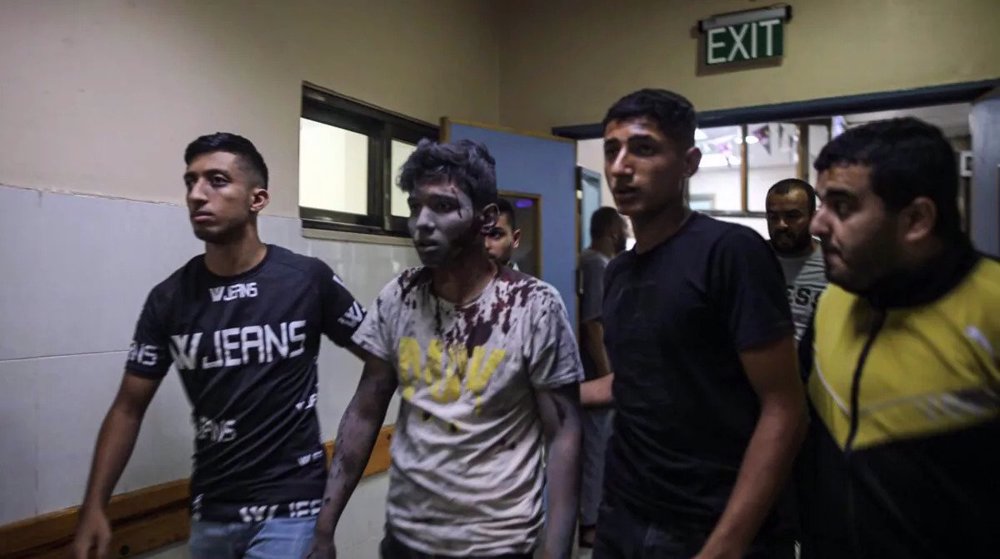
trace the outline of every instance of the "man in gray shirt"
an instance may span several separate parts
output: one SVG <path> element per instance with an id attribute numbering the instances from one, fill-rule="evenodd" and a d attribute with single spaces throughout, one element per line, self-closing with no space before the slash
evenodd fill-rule
<path id="1" fill-rule="evenodd" d="M 530 559 L 542 531 L 544 482 L 547 478 L 548 502 L 543 554 L 544 559 L 568 559 L 577 517 L 580 433 L 578 384 L 582 376 L 577 346 L 562 298 L 551 285 L 497 264 L 488 256 L 483 237 L 497 222 L 495 162 L 483 145 L 466 140 L 447 145 L 423 140 L 401 169 L 400 186 L 408 195 L 410 233 L 423 266 L 407 270 L 386 284 L 355 334 L 354 343 L 369 353 L 356 393 L 341 421 L 311 557 L 334 558 L 333 538 L 338 521 L 363 472 L 392 395 L 398 391 L 402 399 L 392 446 L 383 559 L 419 559 L 442 557 Z"/>
<path id="2" fill-rule="evenodd" d="M 800 341 L 810 322 L 819 297 L 827 285 L 823 255 L 818 244 L 809 233 L 810 222 L 816 210 L 816 194 L 811 184 L 799 179 L 785 179 L 776 183 L 769 189 L 766 199 L 766 213 L 771 245 L 777 256 L 782 268 L 786 284 L 786 289 L 795 327 L 795 340 Z"/>
<path id="3" fill-rule="evenodd" d="M 592 214 L 590 222 L 591 245 L 580 254 L 578 272 L 580 300 L 580 341 L 581 359 L 586 380 L 591 380 L 611 374 L 610 364 L 603 342 L 602 312 L 604 272 L 611 259 L 625 250 L 627 237 L 625 219 L 612 207 L 601 207 Z M 586 408 L 583 415 L 583 445 L 581 450 L 582 470 L 580 502 L 581 510 L 579 543 L 581 547 L 592 547 L 596 534 L 596 527 L 603 480 L 605 451 L 612 428 L 613 411 L 610 405 L 604 404 Z"/>

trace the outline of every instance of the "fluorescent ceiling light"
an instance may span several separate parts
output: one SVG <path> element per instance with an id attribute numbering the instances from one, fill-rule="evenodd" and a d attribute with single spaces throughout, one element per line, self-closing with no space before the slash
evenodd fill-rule
<path id="1" fill-rule="evenodd" d="M 745 139 L 746 143 L 749 145 L 757 144 L 759 142 L 759 138 L 756 138 L 758 137 L 752 135 L 748 135 Z"/>

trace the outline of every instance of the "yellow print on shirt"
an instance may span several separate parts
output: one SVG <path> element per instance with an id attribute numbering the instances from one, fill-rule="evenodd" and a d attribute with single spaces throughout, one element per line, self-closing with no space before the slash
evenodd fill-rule
<path id="1" fill-rule="evenodd" d="M 500 349 L 488 350 L 482 346 L 473 347 L 471 357 L 463 344 L 446 345 L 439 339 L 435 338 L 431 340 L 424 355 L 417 338 L 403 337 L 400 341 L 398 352 L 398 370 L 403 398 L 409 401 L 414 397 L 418 385 L 423 384 L 434 401 L 443 404 L 457 401 L 461 395 L 463 386 L 475 397 L 477 412 L 482 402 L 482 396 L 491 378 L 502 362 L 506 352 Z"/>

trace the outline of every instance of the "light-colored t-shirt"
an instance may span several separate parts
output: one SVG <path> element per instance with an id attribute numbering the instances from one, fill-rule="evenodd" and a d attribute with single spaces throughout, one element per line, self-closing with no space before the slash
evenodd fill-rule
<path id="1" fill-rule="evenodd" d="M 353 339 L 362 348 L 395 365 L 403 399 L 391 448 L 392 459 L 387 509 L 388 529 L 405 545 L 423 553 L 456 556 L 528 553 L 534 548 L 542 522 L 543 462 L 544 440 L 534 392 L 580 381 L 582 376 L 577 347 L 563 302 L 552 285 L 501 266 L 498 274 L 475 301 L 458 307 L 432 294 L 430 269 L 417 267 L 406 271 L 384 287 Z"/>
<path id="2" fill-rule="evenodd" d="M 815 310 L 818 299 L 827 286 L 828 282 L 825 272 L 825 265 L 821 249 L 817 245 L 811 254 L 794 258 L 788 258 L 777 255 L 782 268 L 786 284 L 786 291 L 791 309 L 795 326 L 795 339 L 799 342 L 807 328 Z"/>
<path id="3" fill-rule="evenodd" d="M 580 283 L 581 293 L 580 316 L 581 323 L 591 320 L 599 320 L 602 313 L 604 273 L 610 260 L 606 255 L 588 248 L 581 252 L 579 259 Z"/>

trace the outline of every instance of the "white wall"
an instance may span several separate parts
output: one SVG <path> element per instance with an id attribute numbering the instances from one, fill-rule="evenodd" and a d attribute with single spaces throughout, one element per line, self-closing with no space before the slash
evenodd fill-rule
<path id="1" fill-rule="evenodd" d="M 598 138 L 593 139 L 577 141 L 577 164 L 599 174 L 601 178 L 601 205 L 604 206 L 615 207 L 615 206 L 605 174 L 604 169 L 603 139 Z"/>
<path id="2" fill-rule="evenodd" d="M 135 322 L 148 290 L 202 249 L 190 231 L 185 209 L 178 205 L 45 192 L 0 186 L 0 260 L 7 263 L 0 289 L 0 423 L 3 427 L 0 454 L 0 525 L 78 504 L 82 498 L 97 430 L 119 384 Z M 175 371 L 170 372 L 150 407 L 134 453 L 115 492 L 128 491 L 189 476 L 193 434 L 189 407 Z M 418 262 L 411 247 L 336 242 L 303 238 L 298 219 L 263 216 L 259 222 L 263 239 L 304 254 L 320 257 L 335 269 L 359 300 L 370 305 L 381 287 L 401 270 Z M 361 366 L 352 355 L 325 340 L 319 362 L 321 398 L 318 407 L 324 440 L 333 438 L 340 417 L 355 389 Z M 366 481 L 348 508 L 339 536 L 346 557 L 374 556 L 384 519 L 385 475 Z M 395 403 L 386 422 L 395 421 Z"/>
<path id="3" fill-rule="evenodd" d="M 493 4 L 463 0 L 404 2 L 389 0 L 200 1 L 196 0 L 3 0 L 0 7 L 0 258 L 4 262 L 0 301 L 0 525 L 80 503 L 97 429 L 118 384 L 137 315 L 148 289 L 201 250 L 190 231 L 182 204 L 182 149 L 197 135 L 223 130 L 244 134 L 256 143 L 270 167 L 272 203 L 260 221 L 263 239 L 328 261 L 366 305 L 393 274 L 416 261 L 412 248 L 303 239 L 298 216 L 299 122 L 304 81 L 431 123 L 444 116 L 494 123 L 498 118 L 499 63 Z M 151 406 L 133 458 L 116 491 L 125 491 L 188 476 L 192 448 L 189 406 L 172 372 Z M 344 557 L 373 557 L 384 519 L 385 475 L 366 480 L 350 505 L 339 536 Z M 356 384 L 361 365 L 352 357 L 327 342 L 320 357 L 320 415 L 324 437 L 330 439 Z"/>

